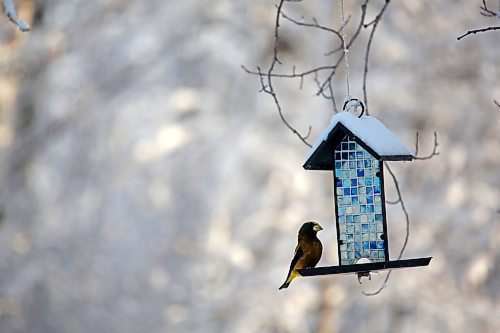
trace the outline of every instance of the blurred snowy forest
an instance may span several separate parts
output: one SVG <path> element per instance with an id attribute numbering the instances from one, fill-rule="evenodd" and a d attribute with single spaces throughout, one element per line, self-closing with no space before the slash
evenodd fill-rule
<path id="1" fill-rule="evenodd" d="M 500 109 L 493 100 L 500 101 L 500 31 L 471 35 L 459 41 L 455 38 L 470 29 L 498 23 L 479 14 L 480 0 L 392 1 L 386 10 L 372 45 L 368 82 L 370 112 L 413 148 L 418 130 L 422 155 L 432 151 L 434 130 L 439 134 L 439 155 L 427 161 L 393 162 L 411 219 L 411 235 L 404 258 L 434 256 L 429 267 L 393 271 L 387 287 L 376 297 L 363 296 L 362 291 L 376 291 L 386 272 L 361 286 L 354 275 L 296 279 L 288 289 L 279 291 L 293 254 L 298 229 L 305 220 L 316 220 L 326 229 L 318 234 L 326 249 L 319 265 L 337 265 L 331 173 L 302 170 L 309 149 L 284 126 L 269 95 L 259 94 L 259 78 L 246 74 L 240 66 L 265 68 L 271 61 L 276 0 L 157 0 L 141 1 L 119 0 L 17 0 L 18 15 L 31 25 L 32 31 L 22 34 L 5 16 L 0 16 L 0 332 L 63 332 L 233 332 L 500 332 Z M 302 133 L 312 126 L 311 141 L 327 126 L 333 113 L 331 102 L 315 95 L 316 85 L 307 78 L 301 91 L 299 79 L 275 81 L 286 118 Z M 330 63 L 331 58 L 323 55 L 335 46 L 331 34 L 283 22 L 280 32 L 283 63 L 277 70 L 306 69 Z M 311 0 L 286 4 L 287 14 L 339 28 L 339 1 Z M 368 30 L 364 29 L 349 53 L 352 96 L 362 97 L 363 62 Z M 404 215 L 397 206 L 387 206 L 392 259 L 397 256 L 405 235 Z M 360 12 L 361 1 L 346 1 L 346 15 L 352 16 L 347 31 L 351 35 Z M 341 100 L 346 96 L 341 69 L 335 77 L 335 92 Z M 385 1 L 371 0 L 367 13 L 371 18 Z M 387 200 L 395 199 L 394 186 L 387 184 Z"/>

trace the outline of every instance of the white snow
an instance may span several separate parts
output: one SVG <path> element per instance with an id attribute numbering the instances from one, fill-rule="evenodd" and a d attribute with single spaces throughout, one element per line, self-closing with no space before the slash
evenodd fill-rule
<path id="1" fill-rule="evenodd" d="M 347 111 L 343 111 L 333 116 L 329 125 L 320 135 L 312 147 L 306 160 L 308 160 L 322 142 L 327 140 L 329 134 L 338 123 L 342 124 L 367 145 L 373 149 L 380 157 L 387 156 L 409 155 L 414 156 L 414 151 L 408 149 L 402 141 L 393 133 L 388 129 L 376 118 L 369 116 L 363 116 L 359 119 L 357 115 Z"/>

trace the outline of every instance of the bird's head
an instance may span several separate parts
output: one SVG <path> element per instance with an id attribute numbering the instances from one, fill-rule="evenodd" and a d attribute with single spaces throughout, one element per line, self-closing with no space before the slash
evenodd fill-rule
<path id="1" fill-rule="evenodd" d="M 311 234 L 315 235 L 318 231 L 320 231 L 324 229 L 318 223 L 313 221 L 310 221 L 303 224 L 299 231 L 299 236 L 302 235 Z"/>

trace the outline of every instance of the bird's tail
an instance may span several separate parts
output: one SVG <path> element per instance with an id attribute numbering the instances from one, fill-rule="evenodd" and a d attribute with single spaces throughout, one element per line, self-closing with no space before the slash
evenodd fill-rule
<path id="1" fill-rule="evenodd" d="M 288 287 L 293 279 L 298 276 L 301 276 L 296 271 L 292 271 L 289 275 L 286 280 L 283 284 L 279 289 L 280 290 Z"/>
<path id="2" fill-rule="evenodd" d="M 287 282 L 283 283 L 283 285 L 278 289 L 280 290 L 286 288 L 290 285 L 290 282 Z"/>

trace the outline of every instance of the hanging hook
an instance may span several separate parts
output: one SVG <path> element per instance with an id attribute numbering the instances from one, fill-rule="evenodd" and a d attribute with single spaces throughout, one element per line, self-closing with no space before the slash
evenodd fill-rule
<path id="1" fill-rule="evenodd" d="M 343 111 L 346 111 L 346 108 L 349 103 L 353 101 L 355 101 L 357 102 L 356 106 L 359 105 L 361 106 L 362 110 L 361 109 L 361 114 L 357 117 L 360 118 L 364 113 L 365 107 L 362 101 L 356 98 L 352 98 L 350 99 L 345 101 L 344 105 L 343 106 Z"/>

